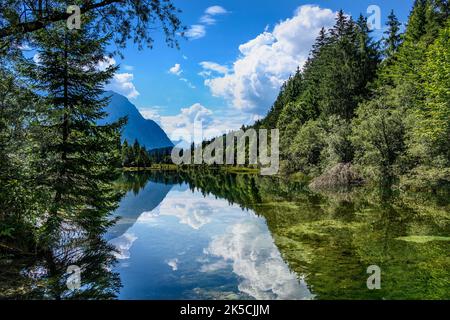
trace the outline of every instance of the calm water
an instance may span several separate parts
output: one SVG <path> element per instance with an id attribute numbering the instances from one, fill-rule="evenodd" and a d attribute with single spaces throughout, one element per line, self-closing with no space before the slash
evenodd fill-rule
<path id="1" fill-rule="evenodd" d="M 122 217 L 106 236 L 107 240 L 119 250 L 116 254 L 118 261 L 113 270 L 119 274 L 122 285 L 118 295 L 119 299 L 381 299 L 417 299 L 450 298 L 450 217 L 448 204 L 445 198 L 422 199 L 402 197 L 390 193 L 361 191 L 355 193 L 333 194 L 314 194 L 302 186 L 254 176 L 222 174 L 180 175 L 167 173 L 163 175 L 139 176 L 139 183 L 125 195 L 114 215 Z M 376 264 L 382 269 L 382 290 L 367 290 L 367 266 Z"/>
<path id="2" fill-rule="evenodd" d="M 448 193 L 428 194 L 393 192 L 386 188 L 358 189 L 346 192 L 313 192 L 302 183 L 255 175 L 231 174 L 218 170 L 198 170 L 189 172 L 154 172 L 143 174 L 125 174 L 116 184 L 124 195 L 117 210 L 111 215 L 119 220 L 104 233 L 82 233 L 63 224 L 59 239 L 47 254 L 36 257 L 32 255 L 19 259 L 9 256 L 0 256 L 0 298 L 77 299 L 439 299 L 450 299 L 450 198 Z M 367 267 L 375 265 L 381 269 L 381 290 L 367 289 Z M 75 290 L 68 288 L 69 268 L 80 267 L 81 287 Z"/>
<path id="3" fill-rule="evenodd" d="M 252 210 L 246 210 L 223 199 L 210 195 L 204 195 L 199 191 L 191 191 L 186 183 L 176 185 L 150 182 L 136 194 L 132 190 L 124 197 L 116 214 L 122 218 L 107 235 L 109 242 L 119 250 L 117 257 L 119 261 L 115 269 L 120 275 L 123 285 L 119 295 L 119 299 L 309 299 L 313 296 L 302 279 L 288 267 L 275 244 L 264 218 L 256 215 Z"/>

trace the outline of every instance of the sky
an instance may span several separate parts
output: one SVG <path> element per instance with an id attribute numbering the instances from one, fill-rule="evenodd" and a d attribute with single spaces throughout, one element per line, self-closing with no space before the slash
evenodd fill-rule
<path id="1" fill-rule="evenodd" d="M 173 0 L 175 6 L 183 11 L 178 17 L 187 28 L 186 39 L 179 39 L 180 49 L 167 47 L 160 31 L 154 31 L 155 44 L 153 49 L 138 50 L 137 46 L 131 43 L 123 51 L 124 59 L 115 57 L 109 62 L 119 65 L 120 69 L 107 87 L 128 97 L 138 108 L 143 116 L 160 124 L 173 140 L 177 140 L 176 133 L 179 128 L 190 128 L 195 119 L 202 121 L 203 136 L 207 138 L 239 128 L 244 124 L 250 124 L 265 115 L 276 98 L 281 85 L 298 66 L 302 66 L 320 29 L 333 26 L 336 11 L 343 9 L 347 14 L 357 18 L 360 13 L 369 17 L 374 12 L 371 6 L 379 6 L 381 16 L 381 28 L 373 31 L 374 38 L 382 36 L 388 14 L 393 9 L 401 22 L 406 22 L 414 0 L 393 1 L 389 0 L 318 0 L 314 1 L 270 0 Z"/>

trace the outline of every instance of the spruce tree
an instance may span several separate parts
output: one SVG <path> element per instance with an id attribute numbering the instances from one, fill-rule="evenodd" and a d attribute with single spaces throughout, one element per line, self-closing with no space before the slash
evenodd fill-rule
<path id="1" fill-rule="evenodd" d="M 413 8 L 408 20 L 406 37 L 410 42 L 419 41 L 422 36 L 426 33 L 426 18 L 427 4 L 427 0 L 415 0 Z"/>
<path id="2" fill-rule="evenodd" d="M 58 236 L 62 221 L 80 227 L 86 232 L 97 234 L 105 230 L 108 224 L 108 213 L 116 207 L 119 195 L 112 187 L 112 182 L 117 176 L 116 166 L 120 157 L 120 128 L 124 121 L 105 125 L 97 125 L 97 121 L 105 116 L 103 109 L 108 104 L 108 98 L 104 94 L 103 87 L 118 68 L 110 66 L 104 70 L 99 70 L 99 63 L 105 61 L 105 48 L 108 38 L 100 38 L 91 30 L 89 18 L 83 15 L 82 30 L 69 30 L 63 22 L 37 33 L 35 40 L 39 47 L 37 64 L 28 66 L 25 71 L 32 80 L 36 92 L 42 96 L 45 106 L 38 118 L 40 130 L 36 139 L 40 144 L 40 157 L 35 164 L 40 170 L 39 184 L 51 195 L 48 211 L 48 218 L 45 226 L 47 241 Z"/>
<path id="3" fill-rule="evenodd" d="M 388 59 L 393 57 L 397 51 L 401 43 L 400 28 L 401 24 L 398 20 L 393 9 L 388 17 L 388 21 L 386 24 L 389 29 L 383 33 L 387 36 L 383 39 L 384 49 L 384 56 Z"/>

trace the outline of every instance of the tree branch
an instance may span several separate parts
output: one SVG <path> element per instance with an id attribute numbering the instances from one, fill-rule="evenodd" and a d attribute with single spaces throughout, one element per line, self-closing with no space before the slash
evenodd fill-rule
<path id="1" fill-rule="evenodd" d="M 36 20 L 27 22 L 18 23 L 17 25 L 13 25 L 6 27 L 0 29 L 0 39 L 7 37 L 19 32 L 23 34 L 39 30 L 54 22 L 65 20 L 69 18 L 71 14 L 64 12 L 55 12 L 45 17 L 42 17 Z M 96 9 L 100 8 L 105 7 L 114 3 L 119 3 L 124 1 L 122 0 L 104 0 L 97 3 L 87 4 L 81 7 L 80 10 L 82 14 L 90 11 Z"/>

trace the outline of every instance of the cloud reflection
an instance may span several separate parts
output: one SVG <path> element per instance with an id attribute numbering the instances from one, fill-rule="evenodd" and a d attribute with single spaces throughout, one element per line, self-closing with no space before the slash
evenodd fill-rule
<path id="1" fill-rule="evenodd" d="M 229 226 L 224 234 L 214 237 L 205 252 L 222 259 L 222 265 L 228 262 L 232 264 L 233 272 L 243 279 L 239 284 L 239 290 L 257 299 L 307 299 L 312 297 L 303 280 L 298 280 L 296 274 L 290 271 L 287 265 L 283 260 L 277 248 L 263 219 L 255 216 L 242 222 Z M 202 267 L 202 270 L 213 270 L 210 265 Z"/>

